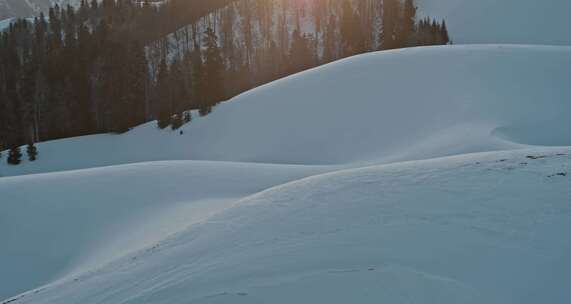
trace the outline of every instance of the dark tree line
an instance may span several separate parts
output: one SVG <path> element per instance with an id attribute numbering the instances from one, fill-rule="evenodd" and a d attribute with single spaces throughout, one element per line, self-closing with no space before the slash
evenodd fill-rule
<path id="1" fill-rule="evenodd" d="M 392 49 L 416 46 L 435 45 L 445 45 L 451 43 L 445 21 L 439 22 L 428 17 L 417 22 L 417 8 L 414 0 L 406 0 L 402 2 L 399 0 L 383 0 L 382 26 L 379 38 L 381 49 Z"/>
<path id="2" fill-rule="evenodd" d="M 33 143 L 53 139 L 107 132 L 123 132 L 143 122 L 156 119 L 159 127 L 176 129 L 192 119 L 189 110 L 198 109 L 201 116 L 209 114 L 217 103 L 241 92 L 269 81 L 341 58 L 365 52 L 422 45 L 448 44 L 450 40 L 445 23 L 429 19 L 417 20 L 414 0 L 312 0 L 302 6 L 303 1 L 275 0 L 171 0 L 158 6 L 150 1 L 121 0 L 83 1 L 78 8 L 53 6 L 47 16 L 39 15 L 33 22 L 19 20 L 0 35 L 0 150 L 11 148 L 9 163 L 18 164 L 21 157 L 18 146 L 29 144 L 27 151 L 30 161 L 38 156 Z M 303 18 L 312 18 L 315 26 L 312 33 L 301 27 Z M 174 49 L 172 40 L 184 42 L 184 50 Z M 375 18 L 381 19 L 381 30 L 375 30 Z"/>
<path id="3" fill-rule="evenodd" d="M 10 25 L 8 29 L 0 34 L 0 151 L 6 148 L 13 149 L 7 161 L 17 165 L 21 156 L 16 150 L 18 146 L 53 139 L 107 132 L 123 132 L 134 126 L 158 117 L 166 111 L 169 115 L 176 110 L 195 108 L 199 106 L 188 103 L 181 104 L 182 100 L 190 100 L 186 90 L 189 86 L 179 83 L 179 75 L 189 63 L 174 62 L 155 80 L 149 69 L 146 50 L 146 45 L 158 37 L 164 36 L 181 24 L 195 21 L 200 15 L 181 12 L 207 11 L 228 1 L 212 1 L 208 7 L 203 1 L 187 1 L 175 0 L 160 6 L 153 5 L 150 1 L 118 0 L 89 1 L 83 0 L 78 8 L 53 6 L 47 16 L 41 15 L 32 21 L 20 20 Z M 37 154 L 34 147 L 29 154 L 34 160 Z"/>
<path id="4" fill-rule="evenodd" d="M 424 45 L 443 45 L 451 43 L 445 22 L 427 18 L 418 21 L 415 0 L 239 0 L 232 3 L 193 24 L 180 29 L 170 36 L 170 43 L 166 42 L 157 47 L 158 51 L 152 53 L 161 58 L 163 51 L 176 58 L 176 63 L 199 63 L 198 67 L 190 68 L 196 71 L 202 70 L 201 61 L 185 60 L 192 53 L 204 53 L 199 46 L 206 40 L 205 33 L 200 32 L 199 28 L 212 28 L 218 36 L 218 46 L 224 63 L 222 80 L 224 93 L 222 99 L 233 96 L 262 84 L 342 58 L 366 52 Z M 194 96 L 198 99 L 206 98 L 211 94 L 199 89 Z M 197 78 L 193 88 L 200 87 L 201 80 Z M 313 27 L 306 26 L 309 20 Z M 219 93 L 215 89 L 209 92 Z"/>

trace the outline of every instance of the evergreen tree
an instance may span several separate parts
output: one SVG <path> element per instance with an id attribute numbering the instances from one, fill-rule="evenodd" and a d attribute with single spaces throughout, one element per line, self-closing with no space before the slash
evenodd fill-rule
<path id="1" fill-rule="evenodd" d="M 185 110 L 186 102 L 189 97 L 189 93 L 186 86 L 185 77 L 181 60 L 175 59 L 172 63 L 170 67 L 169 79 L 169 85 L 171 89 L 172 103 L 173 113 L 180 113 Z"/>
<path id="2" fill-rule="evenodd" d="M 10 149 L 9 154 L 7 159 L 7 163 L 11 165 L 17 165 L 21 163 L 21 160 L 22 154 L 19 146 L 15 146 Z"/>
<path id="3" fill-rule="evenodd" d="M 208 109 L 203 105 L 207 103 L 204 98 L 206 94 L 204 87 L 205 82 L 203 69 L 204 71 L 202 55 L 201 51 L 199 47 L 195 47 L 195 49 L 192 55 L 192 97 L 195 103 L 196 107 L 201 110 L 201 115 L 205 115 L 208 114 Z"/>
<path id="4" fill-rule="evenodd" d="M 414 40 L 413 42 L 415 32 L 416 16 L 417 8 L 414 0 L 405 0 L 404 4 L 403 13 L 402 24 L 399 37 L 401 40 L 398 44 L 403 47 L 406 47 L 414 45 Z"/>
<path id="5" fill-rule="evenodd" d="M 190 111 L 185 111 L 183 115 L 183 119 L 184 123 L 190 123 L 192 120 L 192 115 Z"/>
<path id="6" fill-rule="evenodd" d="M 360 53 L 364 51 L 364 47 L 365 43 L 364 34 L 361 27 L 360 17 L 354 10 L 349 0 L 344 0 L 343 5 L 343 14 L 341 20 L 341 35 L 342 39 L 344 56 L 348 56 Z"/>
<path id="7" fill-rule="evenodd" d="M 158 97 L 159 107 L 159 111 L 157 119 L 158 121 L 158 127 L 162 129 L 166 128 L 170 123 L 172 112 L 172 106 L 171 95 L 169 85 L 169 73 L 168 66 L 166 62 L 166 58 L 163 58 L 160 64 L 157 79 L 156 89 Z"/>
<path id="8" fill-rule="evenodd" d="M 225 69 L 220 49 L 218 43 L 218 39 L 216 34 L 212 28 L 208 27 L 205 32 L 204 45 L 206 49 L 204 72 L 204 87 L 206 96 L 200 106 L 200 109 L 203 114 L 208 113 L 211 111 L 212 106 L 221 101 L 224 96 L 224 87 L 222 75 Z"/>
<path id="9" fill-rule="evenodd" d="M 352 37 L 354 29 L 354 23 L 353 8 L 349 0 L 343 0 L 343 7 L 342 11 L 343 13 L 341 19 L 341 36 L 344 49 L 343 48 L 344 56 L 350 55 L 352 46 Z"/>
<path id="10" fill-rule="evenodd" d="M 28 159 L 31 161 L 35 161 L 37 158 L 38 152 L 36 147 L 33 143 L 29 143 L 27 147 L 27 151 Z"/>
<path id="11" fill-rule="evenodd" d="M 336 25 L 337 23 L 335 15 L 331 14 L 329 18 L 329 22 L 327 23 L 325 36 L 324 37 L 324 41 L 323 62 L 328 63 L 334 60 L 338 56 L 336 52 Z"/>
<path id="12" fill-rule="evenodd" d="M 126 115 L 125 119 L 128 127 L 132 127 L 142 123 L 146 120 L 149 110 L 149 106 L 146 98 L 147 94 L 148 79 L 149 75 L 148 64 L 144 48 L 142 44 L 138 41 L 132 41 L 130 44 L 129 51 L 126 58 L 127 71 L 125 77 L 127 78 L 126 83 L 127 88 L 125 92 L 126 98 Z"/>
<path id="13" fill-rule="evenodd" d="M 450 38 L 445 20 L 443 20 L 441 26 L 441 31 L 442 41 L 441 41 L 443 45 L 446 45 L 451 43 Z"/>
<path id="14" fill-rule="evenodd" d="M 60 16 L 60 9 L 57 4 L 52 8 L 50 8 L 49 13 L 49 24 L 50 30 L 49 47 L 50 51 L 56 52 L 61 48 L 62 44 L 62 28 Z"/>
<path id="15" fill-rule="evenodd" d="M 400 0 L 383 0 L 382 21 L 382 26 L 379 39 L 381 48 L 385 50 L 389 49 L 393 49 L 398 47 L 398 31 L 397 33 L 399 19 L 400 19 Z"/>
<path id="16" fill-rule="evenodd" d="M 312 56 L 311 55 L 309 39 L 298 30 L 295 30 L 292 36 L 292 43 L 289 57 L 290 67 L 291 65 L 290 73 L 298 72 L 308 68 L 312 65 L 311 60 Z"/>

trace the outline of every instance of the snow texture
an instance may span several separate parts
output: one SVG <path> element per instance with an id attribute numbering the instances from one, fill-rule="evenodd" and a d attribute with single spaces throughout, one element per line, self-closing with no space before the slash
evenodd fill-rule
<path id="1" fill-rule="evenodd" d="M 0 244 L 0 297 L 7 303 L 126 304 L 255 303 L 568 303 L 571 242 L 564 234 L 571 229 L 571 111 L 569 79 L 571 47 L 484 45 L 417 48 L 369 54 L 350 58 L 280 80 L 241 95 L 219 106 L 207 118 L 197 118 L 183 128 L 183 132 L 157 129 L 153 122 L 121 135 L 97 135 L 40 143 L 38 161 L 12 167 L 0 164 Z"/>
<path id="2" fill-rule="evenodd" d="M 187 219 L 176 234 L 97 268 L 82 268 L 18 298 L 17 303 L 345 303 L 567 303 L 569 292 L 566 278 L 570 270 L 571 241 L 561 235 L 571 227 L 571 183 L 568 177 L 556 174 L 571 170 L 571 148 L 537 149 L 469 155 L 347 170 L 301 179 L 269 189 L 230 203 L 215 205 L 188 202 L 187 217 L 195 213 L 201 220 Z M 65 214 L 73 213 L 73 221 L 98 220 L 106 216 L 89 216 L 94 212 L 113 212 L 146 197 L 146 191 L 122 191 L 130 203 L 100 201 L 95 207 L 90 201 L 82 215 L 61 207 L 60 216 L 43 213 L 47 218 L 66 219 Z M 55 179 L 64 182 L 69 179 L 96 183 L 93 171 L 84 171 L 91 179 L 64 173 Z M 172 184 L 204 185 L 185 178 L 191 168 L 186 167 Z M 220 176 L 212 168 L 209 173 L 198 172 L 196 176 L 205 180 L 238 173 L 225 171 Z M 133 179 L 118 179 L 117 175 L 100 173 L 107 183 L 119 182 L 130 185 Z M 89 197 L 101 191 L 91 185 L 91 189 L 71 187 L 72 191 Z M 278 182 L 252 172 L 246 182 Z M 19 188 L 16 183 L 30 184 L 21 178 L 6 178 L 10 189 Z M 126 224 L 128 229 L 106 225 L 105 230 L 128 232 L 138 227 Z M 60 230 L 77 229 L 82 226 L 64 221 Z M 154 182 L 149 185 L 160 192 L 166 183 Z M 41 187 L 51 186 L 40 181 L 50 175 L 34 177 Z M 135 214 L 130 214 L 148 227 L 153 226 Z M 58 248 L 45 243 L 39 245 L 45 250 Z M 163 211 L 174 205 L 166 198 Z M 230 188 L 241 187 L 239 183 L 231 183 Z M 162 213 L 152 212 L 158 220 Z M 279 174 L 282 169 L 268 168 Z M 140 173 L 135 176 L 155 175 Z M 33 183 L 31 191 L 38 190 Z M 180 220 L 185 217 L 177 211 Z"/>

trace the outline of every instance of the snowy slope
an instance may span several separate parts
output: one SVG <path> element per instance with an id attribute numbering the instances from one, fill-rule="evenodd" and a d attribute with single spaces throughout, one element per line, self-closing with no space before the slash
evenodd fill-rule
<path id="1" fill-rule="evenodd" d="M 0 179 L 0 192 L 2 196 L 0 207 L 0 238 L 2 245 L 0 256 L 0 300 L 46 283 L 61 276 L 71 273 L 85 271 L 133 251 L 150 246 L 170 235 L 206 219 L 211 215 L 231 206 L 237 199 L 260 191 L 272 186 L 325 171 L 325 168 L 296 166 L 256 165 L 250 164 L 170 161 L 166 162 L 144 163 L 95 169 Z"/>
<path id="2" fill-rule="evenodd" d="M 571 9 L 571 1 L 564 0 L 435 0 L 417 0 L 420 14 L 440 18 L 445 18 L 449 26 L 450 33 L 456 44 L 479 43 L 499 43 L 565 45 L 571 45 L 571 37 L 568 30 L 571 26 L 571 18 L 567 15 Z"/>
<path id="3" fill-rule="evenodd" d="M 349 165 L 407 160 L 519 147 L 524 145 L 571 145 L 571 138 L 567 130 L 571 129 L 571 104 L 568 98 L 571 94 L 568 84 L 571 67 L 571 47 L 511 46 L 479 46 L 431 47 L 375 53 L 350 58 L 283 79 L 248 92 L 218 107 L 209 117 L 196 119 L 184 128 L 184 133 L 157 130 L 153 122 L 123 135 L 101 135 L 61 140 L 40 144 L 40 161 L 13 167 L 0 163 L 0 176 L 83 168 L 142 161 L 190 159 L 272 163 Z"/>
<path id="4" fill-rule="evenodd" d="M 213 114 L 186 125 L 182 134 L 147 124 L 121 135 L 99 135 L 40 143 L 40 160 L 13 167 L 5 166 L 5 152 L 0 167 L 0 235 L 0 299 L 16 296 L 9 303 L 298 303 L 302 302 L 347 303 L 565 303 L 569 296 L 564 278 L 570 269 L 571 243 L 561 235 L 571 227 L 571 147 L 529 147 L 533 145 L 571 146 L 569 71 L 571 67 L 571 47 L 510 46 L 485 45 L 409 49 L 358 56 L 277 81 L 244 94 L 216 108 Z M 398 162 L 483 151 L 491 152 L 404 163 Z"/>
<path id="5" fill-rule="evenodd" d="M 6 18 L 8 19 L 0 20 L 0 31 L 4 30 L 9 27 L 12 22 L 13 22 L 13 18 Z"/>
<path id="6" fill-rule="evenodd" d="M 0 20 L 15 17 L 27 17 L 33 14 L 34 10 L 28 1 L 22 0 L 0 0 Z"/>
<path id="7" fill-rule="evenodd" d="M 571 171 L 571 148 L 525 150 L 517 152 L 496 152 L 365 168 L 320 175 L 272 188 L 241 200 L 232 207 L 146 250 L 137 252 L 91 272 L 64 277 L 59 281 L 22 296 L 14 303 L 154 303 L 489 303 L 568 303 L 569 293 L 567 276 L 570 270 L 571 241 L 561 233 L 571 230 L 571 178 L 557 174 Z"/>
<path id="8" fill-rule="evenodd" d="M 38 15 L 40 11 L 47 12 L 51 6 L 57 4 L 61 7 L 64 7 L 68 5 L 78 5 L 80 2 L 80 0 L 0 0 L 0 20 L 9 18 L 28 17 Z"/>
<path id="9" fill-rule="evenodd" d="M 9 19 L 0 20 L 0 31 L 7 30 L 5 29 L 9 28 L 10 24 L 14 23 L 17 19 L 15 18 L 7 18 Z M 33 16 L 28 18 L 26 18 L 29 22 L 33 22 L 34 20 Z"/>

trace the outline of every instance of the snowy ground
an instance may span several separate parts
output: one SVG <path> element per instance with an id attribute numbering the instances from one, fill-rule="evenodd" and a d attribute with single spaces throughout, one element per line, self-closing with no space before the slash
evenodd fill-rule
<path id="1" fill-rule="evenodd" d="M 571 148 L 560 148 L 488 153 L 364 168 L 319 175 L 278 186 L 232 203 L 233 207 L 187 227 L 177 234 L 92 271 L 78 272 L 21 297 L 18 303 L 365 303 L 566 303 L 570 295 L 566 278 L 570 270 L 571 241 L 562 234 L 571 228 L 571 177 L 556 174 L 571 172 Z"/>
<path id="2" fill-rule="evenodd" d="M 94 169 L 0 179 L 0 192 L 2 196 L 0 207 L 0 238 L 3 249 L 0 253 L 0 294 L 5 296 L 26 290 L 63 275 L 97 266 L 137 249 L 151 246 L 167 236 L 205 219 L 210 215 L 230 207 L 240 198 L 279 184 L 322 172 L 327 169 L 316 167 L 264 165 L 214 162 L 170 161 L 164 162 L 142 163 Z"/>
<path id="3" fill-rule="evenodd" d="M 571 47 L 505 46 L 486 45 L 422 48 L 371 54 L 351 58 L 281 80 L 246 93 L 216 108 L 212 115 L 192 121 L 182 132 L 160 131 L 151 122 L 123 135 L 99 135 L 42 143 L 38 162 L 15 167 L 0 164 L 0 243 L 0 299 L 15 296 L 10 303 L 376 303 L 567 303 L 570 296 L 566 277 L 570 270 L 571 241 L 563 234 L 571 228 L 571 146 L 571 111 L 569 79 Z"/>

